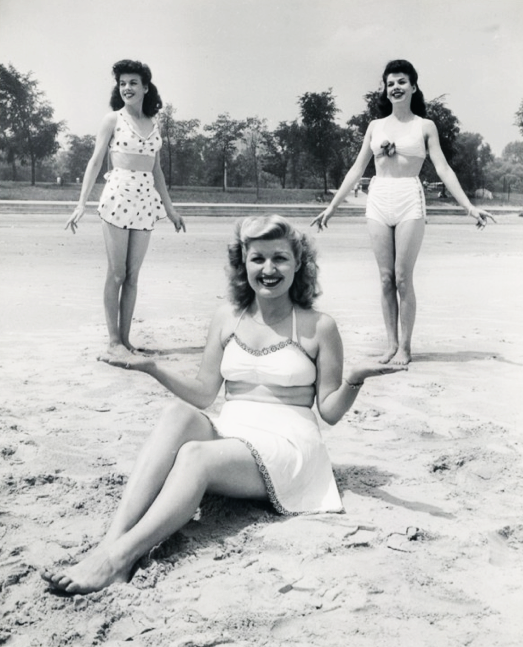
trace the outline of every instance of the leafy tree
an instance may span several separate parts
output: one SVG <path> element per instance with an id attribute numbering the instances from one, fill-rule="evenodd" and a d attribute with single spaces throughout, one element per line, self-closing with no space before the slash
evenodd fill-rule
<path id="1" fill-rule="evenodd" d="M 163 169 L 169 189 L 172 187 L 172 175 L 174 151 L 175 127 L 174 113 L 175 111 L 171 103 L 167 103 L 159 115 L 158 119 L 160 134 L 163 141 L 161 152 L 162 157 L 167 156 L 167 168 Z"/>
<path id="2" fill-rule="evenodd" d="M 88 162 L 94 150 L 96 138 L 92 135 L 77 136 L 69 133 L 68 138 L 69 147 L 66 154 L 65 167 L 67 175 L 71 182 L 78 178 L 82 179 Z M 101 181 L 106 170 L 104 167 L 102 167 L 96 181 Z"/>
<path id="3" fill-rule="evenodd" d="M 200 165 L 201 158 L 200 151 L 201 138 L 197 131 L 201 125 L 199 119 L 191 119 L 189 120 L 176 120 L 175 123 L 176 181 L 177 185 L 185 185 L 190 184 L 192 180 L 197 174 L 197 170 Z"/>
<path id="4" fill-rule="evenodd" d="M 348 124 L 347 127 L 336 126 L 337 136 L 334 141 L 333 148 L 333 159 L 329 171 L 329 175 L 335 187 L 339 188 L 347 172 L 354 163 L 361 148 L 363 140 L 363 136 L 357 126 Z M 374 164 L 372 160 L 369 166 L 374 170 Z"/>
<path id="5" fill-rule="evenodd" d="M 515 162 L 523 164 L 523 142 L 516 141 L 518 142 L 512 142 L 506 145 L 502 152 L 501 156 L 503 160 Z"/>
<path id="6" fill-rule="evenodd" d="M 186 185 L 190 183 L 196 163 L 200 160 L 195 144 L 200 123 L 199 119 L 183 120 L 174 120 L 175 108 L 168 102 L 159 115 L 159 122 L 160 132 L 164 142 L 161 151 L 162 165 L 169 189 L 175 183 L 179 185 Z"/>
<path id="7" fill-rule="evenodd" d="M 367 105 L 364 111 L 358 115 L 351 117 L 348 122 L 348 126 L 352 129 L 355 129 L 354 132 L 358 131 L 362 142 L 370 122 L 381 117 L 382 116 L 378 108 L 378 101 L 380 94 L 380 90 L 367 92 L 363 97 Z"/>
<path id="8" fill-rule="evenodd" d="M 365 134 L 371 121 L 382 117 L 378 107 L 378 100 L 381 93 L 380 90 L 366 92 L 364 99 L 367 105 L 364 111 L 358 115 L 351 117 L 347 123 L 347 144 L 349 163 L 348 168 L 353 164 L 361 148 Z M 375 173 L 374 159 L 372 157 L 364 173 L 365 176 L 372 177 Z"/>
<path id="9" fill-rule="evenodd" d="M 243 139 L 247 146 L 248 155 L 256 188 L 256 198 L 259 199 L 260 179 L 260 174 L 261 156 L 265 150 L 265 144 L 267 132 L 267 120 L 256 116 L 248 118 L 245 123 L 245 129 L 243 133 Z"/>
<path id="10" fill-rule="evenodd" d="M 523 142 L 511 142 L 503 149 L 501 158 L 496 158 L 485 167 L 485 183 L 486 187 L 493 191 L 501 193 L 509 193 L 512 191 L 523 192 Z"/>
<path id="11" fill-rule="evenodd" d="M 322 177 L 325 194 L 328 189 L 328 170 L 333 158 L 334 146 L 337 130 L 335 119 L 336 114 L 339 110 L 336 106 L 334 97 L 330 88 L 328 91 L 320 93 L 306 93 L 300 97 L 298 101 L 301 111 L 301 115 L 304 132 L 304 142 Z"/>
<path id="12" fill-rule="evenodd" d="M 300 163 L 303 151 L 303 133 L 301 127 L 296 120 L 290 123 L 284 121 L 279 123 L 278 127 L 274 131 L 265 133 L 265 137 L 266 154 L 263 160 L 263 171 L 271 174 L 277 177 L 282 188 L 286 188 L 288 175 L 290 174 L 292 187 L 296 187 L 299 183 L 298 179 Z"/>
<path id="13" fill-rule="evenodd" d="M 490 190 L 499 193 L 504 193 L 512 191 L 523 192 L 523 163 L 497 158 L 486 166 L 485 171 L 485 186 Z"/>
<path id="14" fill-rule="evenodd" d="M 453 162 L 455 154 L 455 145 L 456 139 L 460 133 L 459 120 L 445 104 L 445 94 L 426 102 L 427 112 L 427 118 L 433 121 L 437 129 L 441 148 L 443 153 L 449 164 L 454 166 Z M 439 178 L 431 160 L 427 157 L 420 174 L 420 178 L 424 181 L 429 182 L 438 182 Z M 442 195 L 445 197 L 445 188 L 444 186 Z"/>
<path id="15" fill-rule="evenodd" d="M 523 135 L 523 100 L 520 105 L 518 110 L 515 115 L 516 119 L 515 124 L 519 129 L 522 135 Z"/>
<path id="16" fill-rule="evenodd" d="M 459 134 L 454 144 L 456 153 L 455 151 L 453 166 L 456 173 L 464 190 L 470 193 L 474 192 L 477 188 L 485 188 L 485 167 L 495 159 L 489 145 L 483 141 L 483 137 L 476 133 L 472 133 L 465 132 Z"/>
<path id="17" fill-rule="evenodd" d="M 59 133 L 64 127 L 64 122 L 53 122 L 54 110 L 45 98 L 45 94 L 39 89 L 37 81 L 31 78 L 31 73 L 25 74 L 20 73 L 11 64 L 7 67 L 0 63 L 0 125 L 2 133 L 0 140 L 0 147 L 5 153 L 8 161 L 15 170 L 15 160 L 22 162 L 30 161 L 31 167 L 31 182 L 33 186 L 36 181 L 36 167 L 38 162 L 54 154 L 59 148 L 57 137 Z"/>
<path id="18" fill-rule="evenodd" d="M 220 154 L 222 181 L 222 186 L 224 192 L 227 188 L 227 167 L 231 160 L 232 155 L 236 148 L 236 142 L 242 138 L 244 130 L 246 126 L 244 122 L 232 119 L 228 113 L 224 113 L 219 115 L 216 121 L 209 125 L 204 126 L 204 129 L 212 133 L 211 138 L 213 144 Z"/>
<path id="19" fill-rule="evenodd" d="M 427 118 L 432 120 L 435 124 L 437 128 L 442 151 L 449 163 L 452 163 L 455 150 L 454 145 L 460 132 L 459 121 L 449 108 L 445 107 L 445 94 L 438 97 L 427 102 Z"/>

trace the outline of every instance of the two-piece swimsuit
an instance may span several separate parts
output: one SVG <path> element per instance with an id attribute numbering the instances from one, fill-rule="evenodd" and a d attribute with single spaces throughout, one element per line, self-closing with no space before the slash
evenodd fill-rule
<path id="1" fill-rule="evenodd" d="M 115 167 L 104 176 L 107 182 L 102 193 L 97 211 L 103 220 L 122 229 L 152 230 L 156 221 L 167 216 L 161 199 L 154 185 L 153 172 L 148 172 L 131 170 Z M 120 110 L 117 115 L 116 123 L 113 135 L 109 144 L 109 152 L 114 153 L 123 153 L 146 156 L 154 158 L 161 147 L 162 142 L 156 120 L 153 120 L 153 129 L 146 138 L 136 132 Z"/>
<path id="2" fill-rule="evenodd" d="M 393 227 L 407 220 L 425 218 L 426 212 L 424 191 L 419 177 L 392 177 L 374 176 L 370 183 L 366 211 L 366 218 L 378 221 L 387 226 Z M 416 115 L 412 121 L 409 131 L 395 140 L 395 156 L 426 158 L 426 147 L 422 127 L 423 119 Z M 388 140 L 385 130 L 386 126 L 386 118 L 375 121 L 371 139 L 371 148 L 376 158 L 384 154 L 383 143 Z"/>
<path id="3" fill-rule="evenodd" d="M 226 341 L 221 364 L 221 373 L 225 381 L 225 402 L 218 417 L 212 421 L 217 433 L 224 438 L 237 438 L 248 446 L 264 479 L 270 500 L 278 512 L 289 515 L 326 512 L 343 512 L 343 507 L 333 475 L 331 463 L 321 436 L 316 416 L 311 409 L 315 395 L 316 368 L 315 363 L 298 341 L 296 326 L 296 312 L 292 312 L 292 336 L 260 350 L 252 349 L 236 334 L 246 311 L 240 315 L 235 330 Z M 278 395 L 302 402 L 304 405 L 292 405 L 278 401 Z"/>

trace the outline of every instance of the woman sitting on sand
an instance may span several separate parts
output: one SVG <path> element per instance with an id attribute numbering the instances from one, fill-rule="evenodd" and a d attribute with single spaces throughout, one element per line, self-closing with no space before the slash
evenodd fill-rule
<path id="1" fill-rule="evenodd" d="M 481 230 L 486 226 L 488 218 L 494 219 L 488 212 L 473 206 L 461 187 L 455 174 L 446 161 L 440 146 L 437 128 L 431 120 L 425 119 L 426 109 L 423 95 L 417 83 L 418 77 L 415 69 L 407 60 L 395 60 L 388 63 L 383 74 L 383 89 L 378 106 L 384 118 L 372 121 L 367 130 L 359 155 L 330 204 L 311 224 L 322 230 L 353 187 L 357 185 L 373 154 L 377 173 L 369 187 L 366 215 L 371 242 L 380 272 L 382 295 L 381 303 L 388 340 L 388 350 L 379 361 L 406 364 L 411 361 L 411 341 L 416 312 L 416 300 L 413 283 L 413 270 L 423 239 L 426 215 L 423 188 L 418 176 L 428 153 L 440 178 L 457 201 L 476 222 L 476 226 Z M 398 314 L 401 325 L 401 340 L 398 336 Z"/>
<path id="2" fill-rule="evenodd" d="M 311 307 L 318 293 L 316 257 L 307 238 L 282 217 L 275 215 L 246 219 L 237 226 L 235 239 L 229 248 L 231 305 L 222 306 L 213 317 L 198 376 L 194 379 L 179 376 L 147 357 L 131 356 L 128 362 L 109 358 L 110 364 L 148 373 L 178 397 L 165 410 L 157 426 L 140 453 L 111 526 L 100 545 L 77 565 L 64 569 L 56 567 L 41 574 L 52 587 L 71 593 L 85 593 L 101 589 L 113 583 L 128 581 L 138 559 L 190 521 L 206 492 L 241 498 L 269 500 L 277 511 L 286 515 L 344 511 L 312 407 L 315 400 L 321 419 L 335 425 L 352 405 L 366 378 L 402 370 L 406 367 L 368 363 L 353 367 L 343 379 L 343 347 L 337 327 L 332 318 Z M 202 411 L 214 401 L 225 379 L 225 403 L 218 418 L 212 421 Z"/>
<path id="3" fill-rule="evenodd" d="M 109 336 L 109 354 L 126 357 L 134 349 L 129 340 L 130 329 L 136 300 L 138 275 L 148 247 L 150 236 L 156 221 L 167 216 L 174 224 L 176 231 L 185 230 L 185 223 L 172 206 L 161 167 L 159 153 L 162 142 L 155 117 L 162 106 L 157 88 L 151 81 L 152 76 L 149 67 L 138 61 L 122 60 L 113 65 L 113 73 L 116 80 L 110 103 L 113 111 L 105 116 L 98 134 L 93 154 L 86 168 L 78 205 L 66 225 L 74 234 L 108 149 L 113 169 L 105 176 L 107 180 L 97 209 L 101 219 L 108 261 L 108 269 L 104 292 L 104 307 Z"/>

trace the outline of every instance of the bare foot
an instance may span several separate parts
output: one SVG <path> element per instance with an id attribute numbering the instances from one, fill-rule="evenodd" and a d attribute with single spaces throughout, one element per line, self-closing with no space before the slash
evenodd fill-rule
<path id="1" fill-rule="evenodd" d="M 129 350 L 122 344 L 112 344 L 108 346 L 107 350 L 98 357 L 98 360 L 105 361 L 107 362 L 109 359 L 123 361 L 133 357 L 133 353 Z"/>
<path id="2" fill-rule="evenodd" d="M 52 588 L 72 594 L 85 594 L 100 590 L 114 583 L 121 582 L 129 582 L 132 568 L 109 556 L 110 551 L 99 546 L 89 555 L 77 564 L 62 570 L 55 567 L 41 571 L 40 575 Z"/>
<path id="3" fill-rule="evenodd" d="M 390 360 L 392 364 L 406 365 L 410 363 L 412 358 L 410 352 L 405 349 L 399 349 L 395 355 Z"/>
<path id="4" fill-rule="evenodd" d="M 389 348 L 387 352 L 383 355 L 377 359 L 378 362 L 384 364 L 389 363 L 393 357 L 394 357 L 397 352 L 397 347 L 398 346 Z"/>

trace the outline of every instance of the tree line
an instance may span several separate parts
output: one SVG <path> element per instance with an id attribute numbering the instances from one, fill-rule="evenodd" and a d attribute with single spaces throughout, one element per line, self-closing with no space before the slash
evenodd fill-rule
<path id="1" fill-rule="evenodd" d="M 159 115 L 159 125 L 164 144 L 161 150 L 161 162 L 168 186 L 220 186 L 224 191 L 231 187 L 254 187 L 257 193 L 261 187 L 278 186 L 282 188 L 314 188 L 327 193 L 328 189 L 339 187 L 346 172 L 355 161 L 370 121 L 380 117 L 378 106 L 379 90 L 366 92 L 364 110 L 341 126 L 337 121 L 338 108 L 333 90 L 318 93 L 307 92 L 297 98 L 298 114 L 293 121 L 281 121 L 273 131 L 268 128 L 266 119 L 255 116 L 240 120 L 234 119 L 225 111 L 212 123 L 202 125 L 198 119 L 177 120 L 174 106 L 168 102 Z M 16 180 L 27 173 L 24 167 L 29 167 L 31 183 L 53 180 L 58 176 L 69 182 L 81 180 L 95 143 L 94 135 L 79 136 L 67 132 L 66 122 L 54 120 L 54 110 L 31 73 L 22 74 L 13 67 L 0 64 L 0 178 Z M 434 121 L 438 129 L 443 152 L 455 170 L 465 191 L 471 194 L 480 188 L 496 192 L 523 191 L 523 142 L 512 142 L 505 147 L 500 158 L 494 156 L 489 145 L 479 133 L 461 132 L 459 120 L 447 106 L 444 95 L 427 102 L 427 117 Z M 429 158 L 421 171 L 421 179 L 429 183 L 439 181 Z M 515 115 L 515 122 L 523 135 L 523 101 Z M 66 133 L 66 147 L 59 147 L 59 133 Z M 364 175 L 370 178 L 375 172 L 372 160 Z"/>

